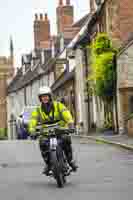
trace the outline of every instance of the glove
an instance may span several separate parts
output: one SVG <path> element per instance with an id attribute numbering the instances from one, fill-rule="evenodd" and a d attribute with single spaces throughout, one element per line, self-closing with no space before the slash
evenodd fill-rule
<path id="1" fill-rule="evenodd" d="M 74 123 L 69 123 L 68 126 L 68 128 L 73 129 L 74 129 Z"/>
<path id="2" fill-rule="evenodd" d="M 74 133 L 75 132 L 74 123 L 69 123 L 68 126 L 70 130 L 70 133 Z"/>

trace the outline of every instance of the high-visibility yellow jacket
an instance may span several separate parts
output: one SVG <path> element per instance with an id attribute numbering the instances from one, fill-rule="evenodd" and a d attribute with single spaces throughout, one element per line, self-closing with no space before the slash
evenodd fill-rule
<path id="1" fill-rule="evenodd" d="M 55 101 L 53 102 L 54 108 L 54 120 L 57 121 L 55 120 L 60 120 L 59 124 L 61 125 L 59 126 L 65 127 L 63 126 L 67 126 L 67 124 L 72 123 L 74 122 L 72 116 L 70 112 L 65 106 L 65 105 L 59 102 Z M 42 109 L 41 106 L 37 107 L 32 113 L 31 118 L 29 124 L 29 133 L 31 134 L 35 132 L 36 131 L 36 127 L 38 123 L 38 122 L 43 123 L 48 122 L 46 121 L 50 121 L 50 116 L 51 118 L 53 114 L 53 110 L 52 112 L 51 110 L 48 116 Z"/>

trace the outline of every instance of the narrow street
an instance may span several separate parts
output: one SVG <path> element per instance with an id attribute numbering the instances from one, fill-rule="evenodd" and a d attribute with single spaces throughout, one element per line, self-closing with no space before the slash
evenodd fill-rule
<path id="1" fill-rule="evenodd" d="M 98 144 L 91 142 L 85 145 L 84 141 L 80 141 L 77 138 L 74 142 L 74 152 L 75 156 L 79 163 L 80 167 L 77 173 L 70 176 L 67 183 L 63 189 L 58 189 L 55 182 L 52 178 L 48 178 L 41 174 L 42 168 L 42 162 L 38 148 L 37 143 L 29 141 L 24 141 L 0 142 L 0 195 L 2 200 L 40 200 L 45 199 L 50 200 L 54 199 L 63 200 L 72 199 L 74 200 L 85 199 L 95 200 L 99 199 L 104 200 L 113 200 L 117 199 L 124 200 L 132 200 L 133 192 L 133 175 L 132 171 L 133 165 L 133 156 L 132 152 L 114 147 L 109 145 L 102 144 Z"/>

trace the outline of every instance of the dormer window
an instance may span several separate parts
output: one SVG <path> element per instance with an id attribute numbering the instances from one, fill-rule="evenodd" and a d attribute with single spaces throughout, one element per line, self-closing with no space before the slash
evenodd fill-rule
<path id="1" fill-rule="evenodd" d="M 63 35 L 61 35 L 60 42 L 60 51 L 61 53 L 64 49 L 64 39 Z"/>
<path id="2" fill-rule="evenodd" d="M 37 58 L 36 53 L 34 50 L 32 53 L 32 58 L 33 60 Z"/>
<path id="3" fill-rule="evenodd" d="M 30 55 L 26 54 L 28 55 L 23 55 L 23 60 L 22 58 L 23 63 L 21 64 L 25 65 L 29 65 L 31 60 Z"/>
<path id="4" fill-rule="evenodd" d="M 26 71 L 25 63 L 22 67 L 22 74 L 24 75 Z"/>
<path id="5" fill-rule="evenodd" d="M 22 58 L 22 74 L 24 75 L 26 71 L 26 66 L 30 64 L 30 60 L 29 60 L 27 55 L 23 55 Z"/>
<path id="6" fill-rule="evenodd" d="M 35 70 L 34 69 L 34 60 L 32 58 L 31 63 L 31 71 Z"/>
<path id="7" fill-rule="evenodd" d="M 55 44 L 53 42 L 52 46 L 51 51 L 52 49 L 52 56 L 54 59 L 55 55 L 55 45 L 54 47 Z"/>
<path id="8" fill-rule="evenodd" d="M 41 52 L 41 63 L 44 64 L 45 62 L 45 51 L 43 49 Z"/>
<path id="9" fill-rule="evenodd" d="M 37 57 L 38 59 L 35 49 L 33 52 L 32 50 L 32 54 L 31 65 L 31 71 L 33 71 L 36 67 L 37 61 Z"/>

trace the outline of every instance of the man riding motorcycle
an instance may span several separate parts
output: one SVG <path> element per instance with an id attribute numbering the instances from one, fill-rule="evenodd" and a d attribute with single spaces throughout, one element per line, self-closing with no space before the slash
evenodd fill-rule
<path id="1" fill-rule="evenodd" d="M 31 136 L 34 136 L 35 135 L 36 127 L 39 121 L 41 123 L 46 123 L 46 122 L 50 123 L 50 122 L 59 120 L 59 123 L 61 127 L 66 127 L 73 128 L 73 120 L 72 116 L 70 112 L 62 103 L 55 101 L 53 101 L 52 94 L 52 92 L 50 88 L 46 86 L 42 86 L 44 87 L 40 87 L 38 95 L 41 105 L 35 110 L 32 113 L 31 119 L 29 123 L 29 132 Z M 69 135 L 65 135 L 63 138 L 63 149 L 66 156 L 68 162 L 73 171 L 76 171 L 77 167 L 73 159 L 72 145 L 71 138 Z M 39 143 L 41 154 L 46 165 L 44 169 L 43 173 L 48 175 L 48 174 L 50 170 L 49 156 L 48 153 L 48 142 L 47 135 L 42 135 L 44 136 L 40 137 Z"/>

